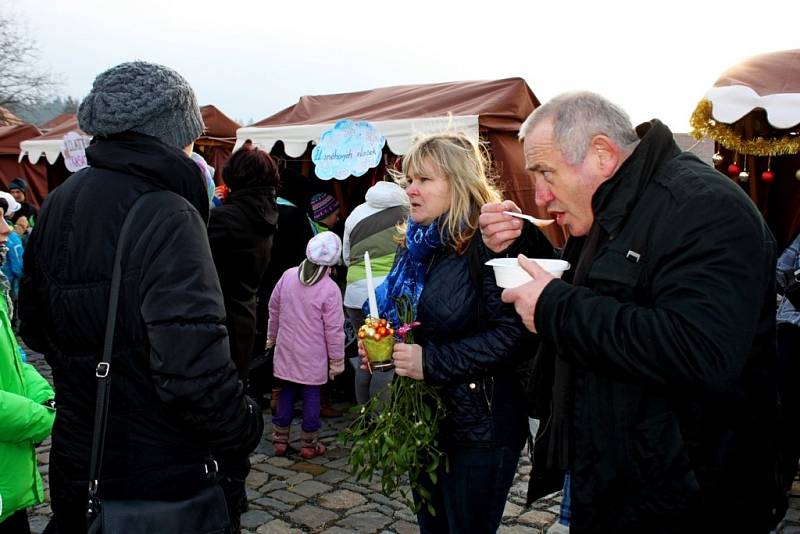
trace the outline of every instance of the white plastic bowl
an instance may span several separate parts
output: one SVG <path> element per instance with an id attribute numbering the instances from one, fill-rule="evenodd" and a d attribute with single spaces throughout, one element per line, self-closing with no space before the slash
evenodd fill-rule
<path id="1" fill-rule="evenodd" d="M 532 277 L 519 265 L 517 258 L 496 258 L 485 263 L 493 267 L 497 285 L 503 288 L 511 288 L 519 286 L 531 281 Z M 552 275 L 560 279 L 563 273 L 570 268 L 570 264 L 564 260 L 544 259 L 531 258 Z"/>

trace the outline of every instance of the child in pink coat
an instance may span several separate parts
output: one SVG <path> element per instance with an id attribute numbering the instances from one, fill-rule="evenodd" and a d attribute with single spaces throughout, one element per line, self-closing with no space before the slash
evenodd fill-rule
<path id="1" fill-rule="evenodd" d="M 319 442 L 320 414 L 320 387 L 344 370 L 344 316 L 340 289 L 329 276 L 330 268 L 340 260 L 342 245 L 338 235 L 326 230 L 309 240 L 306 250 L 306 259 L 299 266 L 288 269 L 277 283 L 270 298 L 267 347 L 275 345 L 273 375 L 284 382 L 278 401 L 277 413 L 273 418 L 273 445 L 276 456 L 286 455 L 295 397 L 302 394 L 303 408 L 300 456 L 307 459 L 323 454 L 327 449 Z"/>

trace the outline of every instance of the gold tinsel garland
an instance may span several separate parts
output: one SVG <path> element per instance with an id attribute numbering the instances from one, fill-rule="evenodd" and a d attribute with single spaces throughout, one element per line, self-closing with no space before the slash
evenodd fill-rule
<path id="1" fill-rule="evenodd" d="M 767 139 L 760 137 L 747 140 L 741 138 L 730 125 L 719 122 L 711 117 L 712 103 L 704 98 L 697 106 L 690 119 L 690 124 L 693 129 L 690 133 L 695 139 L 702 140 L 705 136 L 713 139 L 726 149 L 743 154 L 758 156 L 775 156 L 788 155 L 800 153 L 800 136 L 792 136 L 788 135 L 773 139 Z"/>

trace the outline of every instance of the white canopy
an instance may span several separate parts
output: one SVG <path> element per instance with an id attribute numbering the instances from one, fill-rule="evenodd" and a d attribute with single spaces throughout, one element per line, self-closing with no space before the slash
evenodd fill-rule
<path id="1" fill-rule="evenodd" d="M 32 164 L 36 164 L 43 154 L 50 164 L 54 164 L 62 153 L 63 145 L 63 139 L 45 139 L 41 140 L 28 140 L 20 142 L 20 154 L 18 160 L 21 162 L 26 155 Z"/>
<path id="2" fill-rule="evenodd" d="M 369 121 L 386 139 L 387 146 L 394 154 L 401 155 L 408 150 L 416 136 L 420 134 L 447 131 L 457 131 L 465 134 L 478 143 L 479 138 L 479 130 L 478 115 L 467 115 L 376 121 Z M 323 133 L 334 126 L 335 121 L 310 125 L 293 125 L 269 127 L 245 127 L 237 130 L 237 138 L 234 151 L 239 149 L 247 140 L 267 151 L 271 151 L 276 141 L 283 141 L 286 155 L 298 158 L 306 152 L 309 142 L 317 143 Z M 358 120 L 358 117 L 341 117 Z"/>
<path id="3" fill-rule="evenodd" d="M 800 93 L 778 93 L 761 96 L 751 88 L 743 85 L 729 85 L 731 86 L 713 87 L 706 93 L 705 98 L 712 103 L 712 118 L 727 124 L 734 123 L 756 108 L 762 108 L 766 111 L 768 122 L 776 128 L 787 129 L 800 123 Z"/>

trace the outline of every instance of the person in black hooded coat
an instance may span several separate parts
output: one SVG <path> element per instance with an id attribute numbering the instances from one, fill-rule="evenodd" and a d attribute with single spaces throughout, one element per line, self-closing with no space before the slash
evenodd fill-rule
<path id="1" fill-rule="evenodd" d="M 252 356 L 256 361 L 248 376 L 249 394 L 265 407 L 270 404 L 274 407 L 280 387 L 278 381 L 274 380 L 271 357 L 265 349 L 267 338 L 267 328 L 269 317 L 268 303 L 273 289 L 284 272 L 304 260 L 307 242 L 314 236 L 311 222 L 307 214 L 310 209 L 311 184 L 307 178 L 289 167 L 280 170 L 280 183 L 277 200 L 277 227 L 270 253 L 270 260 L 261 280 L 256 296 L 256 328 Z M 271 401 L 267 400 L 266 396 L 271 389 Z"/>
<path id="2" fill-rule="evenodd" d="M 279 179 L 277 166 L 267 152 L 256 148 L 244 147 L 232 155 L 223 170 L 223 178 L 231 192 L 225 204 L 211 211 L 208 232 L 213 257 L 224 296 L 226 316 L 232 358 L 242 380 L 246 381 L 256 330 L 256 294 L 270 260 L 270 253 L 278 219 L 278 207 L 276 203 L 276 189 Z"/>
<path id="3" fill-rule="evenodd" d="M 140 215 L 132 221 L 127 248 L 122 253 L 123 269 L 110 375 L 111 387 L 105 448 L 98 486 L 99 498 L 173 500 L 186 498 L 215 482 L 208 474 L 210 457 L 245 456 L 257 446 L 263 431 L 262 415 L 245 395 L 229 353 L 222 295 L 207 239 L 208 198 L 200 170 L 187 154 L 202 129 L 202 119 L 192 90 L 178 73 L 157 64 L 135 62 L 122 64 L 99 75 L 77 114 L 81 129 L 95 136 L 86 153 L 90 166 L 76 173 L 48 196 L 25 253 L 25 270 L 20 293 L 21 335 L 29 346 L 43 353 L 53 370 L 57 406 L 49 466 L 51 501 L 57 531 L 67 533 L 85 532 L 88 480 L 97 384 L 95 370 L 102 354 L 113 261 L 124 218 L 135 201 L 146 194 Z M 227 490 L 222 479 L 232 523 L 238 528 L 241 497 Z"/>

